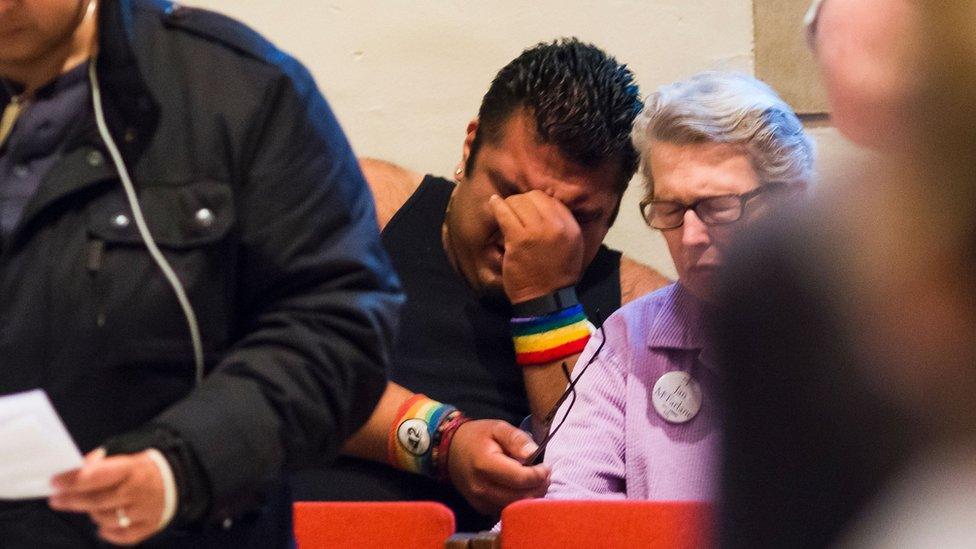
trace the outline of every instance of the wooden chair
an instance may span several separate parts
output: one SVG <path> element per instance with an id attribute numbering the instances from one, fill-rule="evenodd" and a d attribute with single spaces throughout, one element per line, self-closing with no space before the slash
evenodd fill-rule
<path id="1" fill-rule="evenodd" d="M 507 506 L 502 513 L 501 549 L 568 549 L 575 548 L 628 549 L 637 548 L 660 549 L 695 549 L 713 546 L 710 504 L 694 502 L 604 501 L 566 501 L 537 499 L 520 501 Z"/>
<path id="2" fill-rule="evenodd" d="M 454 532 L 455 522 L 452 511 L 442 504 L 433 502 L 295 502 L 294 507 L 294 532 L 299 549 L 359 549 L 378 548 L 443 549 L 446 541 Z"/>

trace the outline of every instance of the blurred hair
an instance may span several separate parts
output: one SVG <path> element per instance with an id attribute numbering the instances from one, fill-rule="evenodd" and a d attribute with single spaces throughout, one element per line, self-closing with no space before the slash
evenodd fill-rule
<path id="1" fill-rule="evenodd" d="M 534 118 L 539 139 L 543 142 L 554 144 L 566 158 L 588 168 L 596 168 L 611 160 L 619 161 L 618 189 L 621 196 L 637 168 L 637 154 L 629 139 L 631 124 L 642 106 L 638 87 L 630 70 L 598 48 L 573 38 L 563 39 L 540 44 L 528 49 L 499 71 L 482 101 L 479 111 L 479 124 L 465 169 L 470 173 L 481 145 L 485 142 L 497 142 L 504 125 L 516 111 L 522 109 Z"/>
<path id="2" fill-rule="evenodd" d="M 806 185 L 813 179 L 814 145 L 804 132 L 802 124 L 793 111 L 769 86 L 750 76 L 738 73 L 709 71 L 697 74 L 686 80 L 661 87 L 647 99 L 644 109 L 635 121 L 631 140 L 641 156 L 641 172 L 644 179 L 646 197 L 653 197 L 653 181 L 650 164 L 650 152 L 655 140 L 674 144 L 721 143 L 740 145 L 748 155 L 761 183 L 778 182 Z"/>

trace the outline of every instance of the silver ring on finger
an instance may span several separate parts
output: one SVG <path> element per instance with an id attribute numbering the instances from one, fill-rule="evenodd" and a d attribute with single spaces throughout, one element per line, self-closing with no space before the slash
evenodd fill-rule
<path id="1" fill-rule="evenodd" d="M 122 507 L 118 507 L 116 511 L 117 524 L 119 528 L 126 529 L 130 527 L 133 521 L 127 515 Z"/>

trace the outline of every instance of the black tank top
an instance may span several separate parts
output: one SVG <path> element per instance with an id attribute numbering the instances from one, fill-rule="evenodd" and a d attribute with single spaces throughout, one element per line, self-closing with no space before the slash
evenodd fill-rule
<path id="1" fill-rule="evenodd" d="M 401 319 L 400 333 L 392 357 L 389 378 L 404 387 L 458 407 L 472 418 L 500 418 L 517 426 L 529 412 L 521 368 L 516 366 L 509 325 L 511 308 L 481 299 L 451 265 L 442 244 L 441 230 L 454 182 L 428 175 L 382 231 L 382 241 L 400 278 L 407 298 Z M 395 470 L 387 466 L 350 458 L 341 458 L 331 470 L 303 473 L 294 487 L 296 499 L 355 500 L 439 500 L 455 510 L 458 532 L 490 529 L 495 519 L 477 514 L 454 489 L 434 480 Z M 602 246 L 577 286 L 577 292 L 590 320 L 596 325 L 620 306 L 620 253 Z"/>

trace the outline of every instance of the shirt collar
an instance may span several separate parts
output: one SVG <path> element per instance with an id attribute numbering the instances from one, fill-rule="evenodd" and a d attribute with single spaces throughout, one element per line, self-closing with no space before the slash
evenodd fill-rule
<path id="1" fill-rule="evenodd" d="M 664 303 L 652 320 L 648 338 L 648 344 L 651 349 L 701 350 L 705 347 L 705 331 L 706 305 L 699 299 L 685 289 L 679 281 L 662 290 L 666 294 L 662 296 Z"/>
<path id="2" fill-rule="evenodd" d="M 142 77 L 133 49 L 132 40 L 136 24 L 133 2 L 126 0 L 102 0 L 98 12 L 98 31 L 97 72 L 107 103 L 107 123 L 114 133 L 125 134 L 125 124 L 139 126 L 137 135 L 150 136 L 155 129 L 159 116 L 159 107 Z M 145 138 L 133 143 L 123 143 L 123 157 L 137 157 L 150 140 Z M 6 106 L 12 100 L 11 93 L 17 94 L 20 88 L 0 85 L 0 107 Z M 82 76 L 87 76 L 87 68 L 80 70 Z"/>

